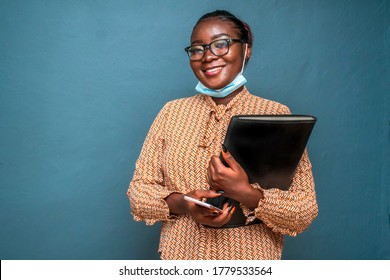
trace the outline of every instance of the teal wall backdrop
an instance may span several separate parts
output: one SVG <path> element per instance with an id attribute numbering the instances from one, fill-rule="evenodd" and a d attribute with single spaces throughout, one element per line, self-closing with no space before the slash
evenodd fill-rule
<path id="1" fill-rule="evenodd" d="M 287 104 L 294 113 L 311 114 L 319 117 L 308 146 L 314 170 L 320 213 L 309 230 L 295 238 L 287 237 L 283 259 L 390 259 L 390 1 L 368 0 L 223 1 L 65 0 L 7 0 L 0 0 L 0 259 L 158 259 L 157 250 L 160 224 L 151 227 L 133 221 L 125 194 L 145 136 L 156 114 L 168 100 L 193 95 L 196 81 L 191 71 L 183 48 L 187 46 L 193 25 L 202 14 L 221 7 L 231 11 L 251 24 L 255 37 L 253 55 L 246 71 L 247 85 L 252 93 Z"/>

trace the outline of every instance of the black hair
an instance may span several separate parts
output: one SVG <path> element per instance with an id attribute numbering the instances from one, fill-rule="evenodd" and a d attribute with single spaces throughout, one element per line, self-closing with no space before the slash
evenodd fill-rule
<path id="1" fill-rule="evenodd" d="M 232 22 L 235 26 L 239 33 L 240 39 L 247 43 L 250 46 L 254 45 L 253 44 L 253 36 L 249 25 L 235 16 L 231 13 L 225 10 L 216 10 L 214 11 L 206 14 L 199 18 L 199 19 L 195 25 L 194 28 L 201 22 L 207 19 L 214 18 L 220 19 L 221 20 L 228 21 Z"/>

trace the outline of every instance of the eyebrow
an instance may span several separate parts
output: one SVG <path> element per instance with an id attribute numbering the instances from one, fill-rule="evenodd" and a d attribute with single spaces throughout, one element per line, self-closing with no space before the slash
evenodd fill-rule
<path id="1" fill-rule="evenodd" d="M 218 38 L 222 37 L 227 36 L 231 38 L 231 36 L 229 34 L 225 33 L 218 33 L 220 34 L 216 34 L 211 37 L 211 39 L 212 41 Z M 199 43 L 201 43 L 204 41 L 200 40 L 195 40 L 191 42 L 191 45 Z"/>

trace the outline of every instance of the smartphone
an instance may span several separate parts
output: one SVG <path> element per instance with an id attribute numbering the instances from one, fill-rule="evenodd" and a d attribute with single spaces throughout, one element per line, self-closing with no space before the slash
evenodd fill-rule
<path id="1" fill-rule="evenodd" d="M 192 202 L 200 206 L 205 207 L 212 210 L 216 210 L 217 212 L 222 213 L 223 211 L 223 210 L 215 206 L 210 204 L 193 198 L 188 196 L 184 195 L 184 199 L 190 202 Z"/>

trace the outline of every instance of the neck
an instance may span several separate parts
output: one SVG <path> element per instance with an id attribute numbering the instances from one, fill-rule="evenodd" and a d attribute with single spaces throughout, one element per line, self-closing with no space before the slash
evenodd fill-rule
<path id="1" fill-rule="evenodd" d="M 214 97 L 212 98 L 214 102 L 218 105 L 228 105 L 231 100 L 238 94 L 243 90 L 244 86 L 242 86 L 227 96 L 223 98 L 216 98 Z"/>

